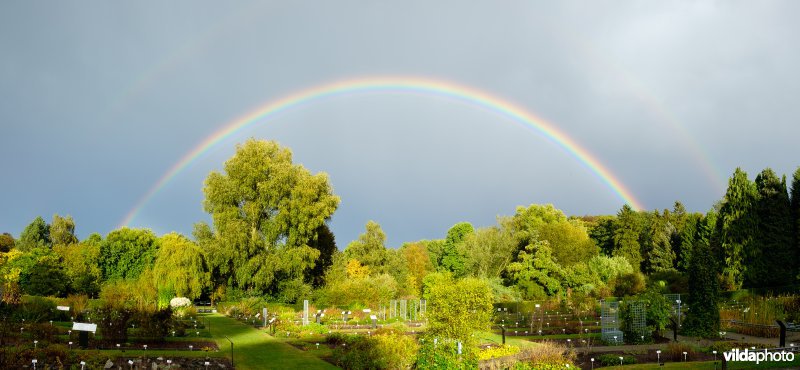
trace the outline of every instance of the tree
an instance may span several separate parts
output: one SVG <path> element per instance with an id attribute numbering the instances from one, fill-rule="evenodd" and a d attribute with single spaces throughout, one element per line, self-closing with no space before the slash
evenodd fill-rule
<path id="1" fill-rule="evenodd" d="M 615 248 L 614 239 L 614 227 L 616 223 L 616 219 L 615 216 L 600 216 L 589 221 L 589 236 L 596 244 L 600 249 L 602 253 L 608 256 L 612 256 Z"/>
<path id="2" fill-rule="evenodd" d="M 687 312 L 687 316 L 683 324 L 686 334 L 710 338 L 716 336 L 719 329 L 719 322 L 720 318 L 718 305 L 720 288 L 717 279 L 717 261 L 709 243 L 715 222 L 712 214 L 711 218 L 704 220 L 699 227 L 695 240 L 695 248 L 691 255 L 689 274 L 689 293 L 687 301 L 688 305 L 691 309 Z"/>
<path id="3" fill-rule="evenodd" d="M 54 213 L 52 222 L 50 226 L 50 237 L 53 245 L 70 245 L 78 242 L 78 239 L 75 235 L 75 223 L 72 217 L 68 215 L 66 217 L 62 217 Z"/>
<path id="4" fill-rule="evenodd" d="M 41 217 L 37 216 L 23 231 L 20 235 L 20 237 L 17 243 L 17 248 L 23 251 L 29 251 L 34 248 L 43 247 L 51 247 L 50 232 L 50 227 Z"/>
<path id="5" fill-rule="evenodd" d="M 729 285 L 735 288 L 740 287 L 744 279 L 745 267 L 745 251 L 750 250 L 756 225 L 753 210 L 757 196 L 755 184 L 748 179 L 746 172 L 737 167 L 731 178 L 717 219 L 717 232 L 724 261 L 723 274 Z"/>
<path id="6" fill-rule="evenodd" d="M 674 270 L 675 254 L 672 244 L 673 236 L 676 232 L 676 227 L 669 221 L 669 213 L 665 211 L 663 215 L 659 214 L 658 211 L 654 211 L 651 216 L 651 220 L 648 227 L 643 234 L 648 234 L 647 241 L 648 246 L 642 248 L 648 251 L 645 263 L 647 273 L 670 271 Z"/>
<path id="7" fill-rule="evenodd" d="M 319 256 L 316 261 L 314 267 L 306 271 L 305 281 L 310 283 L 314 288 L 318 288 L 324 285 L 324 278 L 325 272 L 333 263 L 333 256 L 337 249 L 334 235 L 326 224 L 324 224 L 317 228 L 316 236 L 310 243 L 311 247 L 319 252 Z"/>
<path id="8" fill-rule="evenodd" d="M 317 231 L 331 216 L 339 204 L 339 198 L 333 194 L 326 173 L 312 175 L 304 166 L 292 164 L 292 152 L 275 142 L 251 139 L 237 146 L 236 154 L 224 164 L 224 173 L 213 172 L 206 178 L 204 190 L 205 195 L 204 208 L 212 216 L 218 250 L 225 249 L 213 257 L 217 273 L 225 273 L 230 286 L 245 290 L 250 289 L 280 297 L 286 288 L 302 285 L 305 271 L 313 267 L 321 252 L 310 246 Z"/>
<path id="9" fill-rule="evenodd" d="M 790 204 L 792 225 L 792 229 L 794 253 L 794 270 L 798 280 L 800 277 L 800 167 L 794 172 L 791 187 L 791 195 Z"/>
<path id="10" fill-rule="evenodd" d="M 429 325 L 426 333 L 430 338 L 449 339 L 463 342 L 465 347 L 475 343 L 476 339 L 472 334 L 479 330 L 488 330 L 493 310 L 493 297 L 490 287 L 485 281 L 473 278 L 455 279 L 448 273 L 434 273 L 426 277 L 424 283 L 424 297 L 427 301 Z"/>
<path id="11" fill-rule="evenodd" d="M 746 254 L 748 258 L 747 280 L 750 286 L 779 286 L 791 284 L 795 277 L 792 260 L 795 256 L 792 250 L 791 219 L 790 203 L 786 187 L 785 177 L 781 180 L 771 169 L 767 168 L 756 177 L 755 182 L 758 195 L 754 208 L 756 220 L 756 231 L 753 242 Z"/>
<path id="12" fill-rule="evenodd" d="M 0 234 L 0 252 L 7 252 L 14 248 L 15 244 L 15 240 L 11 234 L 7 233 L 2 233 L 4 234 Z"/>
<path id="13" fill-rule="evenodd" d="M 365 225 L 365 232 L 359 235 L 358 239 L 350 243 L 345 250 L 344 253 L 347 259 L 355 259 L 359 261 L 361 265 L 367 266 L 374 273 L 382 273 L 387 272 L 387 265 L 389 257 L 385 246 L 386 236 L 379 224 L 371 220 Z"/>
<path id="14" fill-rule="evenodd" d="M 475 232 L 474 228 L 469 222 L 461 222 L 456 224 L 449 229 L 443 246 L 440 264 L 443 271 L 449 271 L 455 274 L 455 276 L 463 276 L 465 273 L 465 257 L 463 252 L 460 247 L 467 237 Z"/>
<path id="15" fill-rule="evenodd" d="M 139 277 L 145 269 L 151 267 L 156 257 L 159 246 L 159 241 L 156 235 L 149 229 L 132 229 L 125 227 L 110 232 L 100 246 L 99 265 L 104 280 L 135 279 Z"/>
<path id="16" fill-rule="evenodd" d="M 77 293 L 85 294 L 89 296 L 96 296 L 99 292 L 102 279 L 102 272 L 99 265 L 100 246 L 101 242 L 90 238 L 83 242 L 71 245 L 65 245 L 59 244 L 54 246 L 53 250 L 61 259 L 64 267 L 64 271 L 70 282 L 70 291 Z"/>
<path id="17" fill-rule="evenodd" d="M 463 253 L 465 257 L 465 265 L 467 274 L 474 277 L 491 278 L 498 278 L 513 260 L 517 249 L 517 242 L 512 233 L 512 230 L 509 224 L 510 219 L 499 219 L 500 226 L 477 229 L 474 234 L 469 235 L 462 244 Z"/>
<path id="18" fill-rule="evenodd" d="M 210 274 L 202 250 L 194 243 L 184 236 L 176 233 L 171 233 L 160 237 L 160 246 L 153 267 L 154 284 L 159 292 L 159 298 L 186 297 L 192 299 L 199 298 L 204 289 L 210 287 Z"/>
<path id="19" fill-rule="evenodd" d="M 615 248 L 612 256 L 618 256 L 626 258 L 633 267 L 637 270 L 641 269 L 642 257 L 640 247 L 639 238 L 641 230 L 641 221 L 638 213 L 634 211 L 629 205 L 625 204 L 620 211 L 617 216 L 614 235 L 614 240 Z"/>
<path id="20" fill-rule="evenodd" d="M 9 271 L 18 271 L 18 281 L 22 292 L 30 295 L 51 296 L 63 296 L 68 292 L 69 281 L 63 270 L 63 267 L 58 256 L 50 249 L 45 247 L 33 248 L 27 253 L 22 254 L 18 257 L 13 258 L 9 264 Z"/>
<path id="21" fill-rule="evenodd" d="M 400 251 L 407 267 L 408 277 L 406 280 L 409 286 L 413 282 L 414 286 L 407 289 L 409 291 L 413 291 L 415 296 L 419 296 L 422 281 L 427 274 L 433 271 L 433 266 L 430 260 L 427 250 L 423 244 L 418 242 L 405 244 L 401 247 Z"/>
<path id="22" fill-rule="evenodd" d="M 594 242 L 589 236 L 587 230 L 582 221 L 574 219 L 545 224 L 541 226 L 538 233 L 538 239 L 548 241 L 554 257 L 557 262 L 563 266 L 569 266 L 581 261 L 585 261 L 599 254 L 599 250 Z"/>
<path id="23" fill-rule="evenodd" d="M 510 264 L 507 269 L 509 273 L 511 280 L 523 294 L 526 299 L 530 299 L 541 298 L 554 295 L 560 292 L 562 288 L 561 283 L 564 279 L 565 272 L 560 265 L 553 259 L 552 254 L 547 241 L 540 241 L 535 244 L 528 245 L 525 250 L 520 252 L 516 261 Z"/>

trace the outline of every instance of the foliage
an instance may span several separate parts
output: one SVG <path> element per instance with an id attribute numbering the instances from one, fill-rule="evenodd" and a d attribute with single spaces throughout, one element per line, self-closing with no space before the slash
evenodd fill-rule
<path id="1" fill-rule="evenodd" d="M 799 283 L 800 281 L 800 166 L 793 174 L 790 192 L 790 204 L 791 226 L 791 230 L 793 238 L 793 245 L 795 252 L 793 259 L 792 258 L 794 270 L 797 273 L 796 278 Z"/>
<path id="2" fill-rule="evenodd" d="M 465 345 L 462 341 L 462 354 L 458 355 L 458 341 L 451 339 L 442 339 L 428 335 L 421 339 L 420 349 L 417 357 L 416 368 L 422 370 L 427 370 L 470 369 L 478 367 L 478 358 L 471 346 Z"/>
<path id="3" fill-rule="evenodd" d="M 561 291 L 564 272 L 562 268 L 553 258 L 547 241 L 539 241 L 534 244 L 526 246 L 525 250 L 519 252 L 518 259 L 509 265 L 507 269 L 509 273 L 510 279 L 519 289 L 525 298 L 529 299 L 555 295 Z"/>
<path id="4" fill-rule="evenodd" d="M 621 356 L 617 354 L 602 354 L 598 356 L 598 362 L 603 366 L 618 366 L 621 362 L 623 365 L 636 364 L 636 358 L 632 356 Z M 622 360 L 619 358 L 622 357 Z"/>
<path id="5" fill-rule="evenodd" d="M 160 237 L 160 245 L 153 268 L 154 283 L 159 292 L 167 292 L 171 295 L 176 295 L 181 297 L 198 298 L 204 290 L 210 286 L 210 276 L 203 253 L 197 245 L 182 235 L 175 233 L 171 233 Z"/>
<path id="6" fill-rule="evenodd" d="M 724 261 L 723 274 L 725 278 L 734 289 L 740 287 L 744 279 L 746 251 L 752 248 L 753 238 L 755 234 L 755 224 L 753 208 L 757 197 L 757 192 L 754 184 L 747 178 L 747 174 L 738 167 L 730 179 L 726 193 L 723 199 L 716 227 L 719 237 Z"/>
<path id="7" fill-rule="evenodd" d="M 364 233 L 360 234 L 357 240 L 350 242 L 344 252 L 344 256 L 349 260 L 356 260 L 371 273 L 385 273 L 388 260 L 388 252 L 385 246 L 386 235 L 377 222 L 369 220 L 366 225 Z"/>
<path id="8" fill-rule="evenodd" d="M 475 232 L 474 228 L 469 222 L 460 222 L 451 227 L 447 233 L 440 258 L 439 265 L 442 271 L 448 271 L 452 273 L 457 277 L 463 276 L 466 272 L 465 261 L 466 257 L 460 245 L 471 235 Z"/>
<path id="9" fill-rule="evenodd" d="M 69 281 L 65 273 L 62 265 L 57 255 L 47 248 L 34 248 L 28 253 L 23 255 L 12 262 L 12 265 L 16 265 L 20 269 L 19 282 L 22 292 L 33 295 L 46 296 L 65 296 L 69 287 Z"/>
<path id="10" fill-rule="evenodd" d="M 102 272 L 99 266 L 100 245 L 86 241 L 76 244 L 67 245 L 59 244 L 55 245 L 53 249 L 60 257 L 64 267 L 64 271 L 70 283 L 70 291 L 90 295 L 96 295 L 99 291 Z"/>
<path id="11" fill-rule="evenodd" d="M 78 239 L 75 234 L 75 223 L 72 217 L 68 215 L 64 218 L 54 213 L 53 219 L 50 225 L 50 238 L 53 246 L 60 245 L 69 245 L 77 243 Z"/>
<path id="12" fill-rule="evenodd" d="M 247 290 L 252 288 L 275 296 L 281 295 L 284 286 L 280 282 L 302 280 L 306 270 L 314 267 L 320 251 L 309 246 L 317 231 L 333 213 L 338 206 L 339 198 L 333 194 L 326 173 L 313 175 L 302 166 L 292 164 L 292 152 L 275 142 L 252 139 L 237 147 L 236 154 L 224 164 L 224 173 L 213 172 L 206 178 L 204 190 L 205 195 L 204 208 L 212 216 L 215 232 L 206 246 L 212 266 L 228 286 Z"/>
<path id="13" fill-rule="evenodd" d="M 334 363 L 346 369 L 410 369 L 416 360 L 417 344 L 412 338 L 401 334 L 388 333 L 370 336 L 348 335 L 336 333 L 329 336 L 328 342 L 336 346 L 332 354 Z"/>
<path id="14" fill-rule="evenodd" d="M 159 247 L 159 240 L 150 229 L 132 229 L 125 227 L 110 232 L 100 245 L 99 258 L 99 265 L 104 280 L 135 279 L 139 277 L 145 269 L 151 267 L 154 261 Z"/>
<path id="15" fill-rule="evenodd" d="M 26 296 L 22 301 L 21 306 L 14 310 L 13 315 L 11 318 L 14 321 L 22 321 L 23 319 L 28 323 L 44 322 L 53 319 L 56 311 L 56 304 L 52 301 L 45 298 L 34 296 Z"/>
<path id="16" fill-rule="evenodd" d="M 327 224 L 323 224 L 317 228 L 316 235 L 314 239 L 310 242 L 309 246 L 320 252 L 313 268 L 307 270 L 305 277 L 305 281 L 311 283 L 314 288 L 321 288 L 324 284 L 324 279 L 325 271 L 333 264 L 333 255 L 338 251 L 337 248 L 334 235 L 329 228 Z"/>
<path id="17" fill-rule="evenodd" d="M 575 353 L 571 350 L 569 350 L 563 346 L 553 342 L 543 342 L 538 344 L 534 349 L 525 352 L 527 355 L 525 360 L 529 369 L 544 369 L 548 370 L 563 369 L 568 365 L 575 368 Z"/>
<path id="18" fill-rule="evenodd" d="M 646 286 L 645 283 L 645 279 L 644 275 L 638 272 L 629 273 L 620 275 L 614 280 L 614 294 L 618 297 L 630 296 L 638 294 L 644 291 Z"/>
<path id="19" fill-rule="evenodd" d="M 780 286 L 789 284 L 794 280 L 796 273 L 794 269 L 796 255 L 792 247 L 790 203 L 785 180 L 778 177 L 771 169 L 767 168 L 760 173 L 755 179 L 757 198 L 754 208 L 754 217 L 756 221 L 756 233 L 753 240 L 753 247 L 746 251 L 747 261 L 746 284 L 750 286 Z"/>
<path id="20" fill-rule="evenodd" d="M 518 246 L 512 230 L 511 219 L 507 218 L 500 218 L 498 226 L 477 229 L 474 233 L 468 235 L 461 245 L 462 253 L 465 257 L 465 273 L 470 276 L 484 278 L 499 278 L 508 265 L 512 262 Z"/>
<path id="21" fill-rule="evenodd" d="M 435 273 L 428 276 L 423 283 L 424 289 L 424 297 L 427 301 L 429 324 L 427 332 L 431 337 L 448 338 L 461 341 L 470 345 L 474 340 L 473 331 L 487 329 L 493 312 L 493 297 L 490 287 L 485 281 L 473 278 L 455 279 L 450 274 Z"/>
<path id="22" fill-rule="evenodd" d="M 41 216 L 37 216 L 23 231 L 20 235 L 20 237 L 16 244 L 16 248 L 22 251 L 29 251 L 35 248 L 48 248 L 51 246 L 50 231 L 50 227 Z"/>
<path id="23" fill-rule="evenodd" d="M 716 336 L 719 330 L 719 310 L 718 306 L 719 296 L 719 285 L 717 279 L 717 261 L 713 254 L 709 245 L 708 238 L 711 232 L 711 223 L 706 221 L 695 239 L 695 246 L 690 263 L 689 278 L 689 294 L 687 302 L 691 309 L 688 311 L 686 319 L 683 323 L 683 328 L 687 334 L 709 338 Z"/>
<path id="24" fill-rule="evenodd" d="M 478 353 L 478 360 L 485 360 L 507 356 L 516 354 L 520 352 L 520 348 L 516 346 L 503 344 L 498 346 L 492 346 L 482 349 Z"/>
<path id="25" fill-rule="evenodd" d="M 613 256 L 617 256 L 626 258 L 632 267 L 637 271 L 641 268 L 642 258 L 640 249 L 639 236 L 642 227 L 640 216 L 629 205 L 625 204 L 617 215 L 614 228 L 614 246 Z"/>
<path id="26" fill-rule="evenodd" d="M 11 249 L 15 247 L 16 242 L 12 235 L 8 233 L 4 233 L 0 234 L 0 252 L 5 253 L 9 252 Z"/>
<path id="27" fill-rule="evenodd" d="M 188 307 L 192 305 L 192 303 L 190 299 L 185 297 L 175 297 L 170 300 L 169 306 L 173 309 L 178 309 Z"/>

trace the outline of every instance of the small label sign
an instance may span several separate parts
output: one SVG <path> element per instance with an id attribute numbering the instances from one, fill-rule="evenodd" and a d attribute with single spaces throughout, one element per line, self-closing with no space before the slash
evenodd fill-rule
<path id="1" fill-rule="evenodd" d="M 97 328 L 97 324 L 85 323 L 81 323 L 75 322 L 74 321 L 72 330 L 81 331 L 85 331 L 95 333 Z"/>

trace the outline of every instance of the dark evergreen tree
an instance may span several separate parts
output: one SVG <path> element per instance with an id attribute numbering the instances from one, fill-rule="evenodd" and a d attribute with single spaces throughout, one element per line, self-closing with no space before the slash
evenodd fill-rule
<path id="1" fill-rule="evenodd" d="M 736 288 L 740 287 L 744 279 L 745 263 L 745 251 L 749 250 L 755 233 L 754 207 L 757 196 L 755 185 L 748 178 L 746 172 L 737 167 L 731 178 L 717 219 L 717 232 L 721 254 L 724 260 L 723 277 L 727 281 L 726 285 Z"/>
<path id="2" fill-rule="evenodd" d="M 794 172 L 791 187 L 791 196 L 790 203 L 792 226 L 793 243 L 794 253 L 793 261 L 794 261 L 793 267 L 796 278 L 800 280 L 800 167 Z"/>
<path id="3" fill-rule="evenodd" d="M 689 293 L 687 303 L 689 308 L 682 328 L 687 335 L 706 337 L 714 337 L 718 334 L 720 317 L 718 306 L 720 288 L 717 278 L 717 262 L 710 245 L 714 222 L 714 214 L 713 212 L 698 224 L 694 247 L 689 265 Z"/>
<path id="4" fill-rule="evenodd" d="M 626 204 L 622 208 L 618 214 L 614 229 L 614 242 L 615 246 L 613 256 L 618 256 L 626 258 L 631 265 L 637 270 L 641 270 L 642 257 L 640 248 L 639 237 L 642 227 L 639 214 Z"/>
<path id="5" fill-rule="evenodd" d="M 746 250 L 747 265 L 746 284 L 752 287 L 780 286 L 792 283 L 794 279 L 793 263 L 789 262 L 793 259 L 791 230 L 790 207 L 785 178 L 779 178 L 771 169 L 767 168 L 756 177 L 755 182 L 758 195 L 755 207 L 756 231 L 751 247 Z"/>
<path id="6" fill-rule="evenodd" d="M 334 235 L 325 223 L 317 229 L 316 237 L 309 245 L 320 252 L 313 268 L 308 270 L 306 274 L 306 281 L 312 284 L 313 287 L 318 288 L 324 284 L 324 278 L 325 272 L 333 263 L 333 255 L 337 249 Z"/>
<path id="7" fill-rule="evenodd" d="M 614 239 L 614 232 L 615 216 L 600 216 L 590 224 L 593 225 L 588 229 L 589 236 L 596 244 L 604 255 L 612 256 L 615 248 Z"/>

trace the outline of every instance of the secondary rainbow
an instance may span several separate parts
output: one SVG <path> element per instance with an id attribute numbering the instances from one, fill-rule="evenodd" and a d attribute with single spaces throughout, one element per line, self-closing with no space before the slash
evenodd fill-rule
<path id="1" fill-rule="evenodd" d="M 479 107 L 492 112 L 537 131 L 569 153 L 594 173 L 623 201 L 638 210 L 644 208 L 623 183 L 592 154 L 551 123 L 525 110 L 498 97 L 477 89 L 451 82 L 427 78 L 409 77 L 372 77 L 340 81 L 311 87 L 269 102 L 228 123 L 202 141 L 180 159 L 159 179 L 125 216 L 119 227 L 127 226 L 159 191 L 177 175 L 205 152 L 227 138 L 248 127 L 258 123 L 263 123 L 266 118 L 301 105 L 337 96 L 351 94 L 406 92 L 438 96 Z"/>

